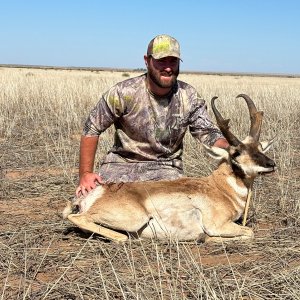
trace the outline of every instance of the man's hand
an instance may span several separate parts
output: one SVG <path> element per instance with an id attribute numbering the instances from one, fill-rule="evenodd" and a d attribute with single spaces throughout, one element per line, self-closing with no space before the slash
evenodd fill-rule
<path id="1" fill-rule="evenodd" d="M 103 183 L 102 179 L 98 174 L 89 172 L 85 172 L 81 177 L 80 180 L 79 185 L 76 190 L 76 196 L 78 197 L 82 195 L 85 196 L 93 189 L 97 186 L 97 182 L 98 184 L 102 184 Z"/>
<path id="2" fill-rule="evenodd" d="M 219 138 L 221 139 L 216 140 L 215 144 L 213 146 L 226 149 L 227 148 L 230 146 L 227 140 L 223 138 Z"/>

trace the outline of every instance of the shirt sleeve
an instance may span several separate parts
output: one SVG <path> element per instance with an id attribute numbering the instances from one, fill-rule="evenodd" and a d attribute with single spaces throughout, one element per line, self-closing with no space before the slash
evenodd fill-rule
<path id="1" fill-rule="evenodd" d="M 190 124 L 189 129 L 193 137 L 197 139 L 202 143 L 207 144 L 205 145 L 211 146 L 220 138 L 224 138 L 220 130 L 214 125 L 209 116 L 207 112 L 207 106 L 204 99 L 202 99 L 197 93 L 197 95 L 192 103 L 190 117 Z"/>
<path id="2" fill-rule="evenodd" d="M 110 88 L 110 90 L 103 94 L 101 98 L 97 104 L 92 110 L 89 115 L 84 125 L 83 134 L 85 136 L 98 136 L 102 133 L 108 128 L 122 115 L 123 107 L 121 98 L 116 87 Z"/>

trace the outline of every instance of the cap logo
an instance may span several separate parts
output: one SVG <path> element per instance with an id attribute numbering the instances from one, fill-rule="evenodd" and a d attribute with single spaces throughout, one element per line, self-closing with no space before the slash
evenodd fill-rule
<path id="1" fill-rule="evenodd" d="M 166 52 L 170 50 L 171 46 L 169 40 L 162 40 L 164 41 L 160 41 L 158 44 L 154 44 L 153 47 L 153 52 L 154 54 L 162 52 Z"/>

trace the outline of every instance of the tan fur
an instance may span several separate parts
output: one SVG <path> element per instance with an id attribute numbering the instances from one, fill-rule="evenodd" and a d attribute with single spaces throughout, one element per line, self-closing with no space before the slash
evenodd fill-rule
<path id="1" fill-rule="evenodd" d="M 259 152 L 258 145 L 254 147 L 249 138 L 247 145 L 242 148 L 240 157 L 236 160 L 250 175 L 243 178 L 234 173 L 229 158 L 238 147 L 231 146 L 229 150 L 219 149 L 215 151 L 215 159 L 218 155 L 222 161 L 220 165 L 210 176 L 201 178 L 182 178 L 170 181 L 165 180 L 153 182 L 139 182 L 98 186 L 94 191 L 85 198 L 77 199 L 73 205 L 89 208 L 76 214 L 72 214 L 72 208 L 68 205 L 64 211 L 64 216 L 82 229 L 97 233 L 116 241 L 125 241 L 128 237 L 126 233 L 130 233 L 142 238 L 174 239 L 183 240 L 198 240 L 204 233 L 212 239 L 218 240 L 219 238 L 246 239 L 253 238 L 253 231 L 249 228 L 234 223 L 243 215 L 248 189 L 257 174 L 256 169 L 271 171 L 266 167 L 252 160 L 252 153 Z M 208 149 L 213 153 L 215 149 Z M 98 199 L 95 195 L 99 195 Z"/>

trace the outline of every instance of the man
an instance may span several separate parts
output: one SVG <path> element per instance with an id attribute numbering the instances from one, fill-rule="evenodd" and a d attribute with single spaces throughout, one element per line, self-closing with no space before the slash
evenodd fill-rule
<path id="1" fill-rule="evenodd" d="M 193 136 L 203 143 L 225 148 L 229 145 L 220 132 L 213 124 L 207 114 L 205 102 L 193 87 L 186 83 L 178 80 L 180 60 L 180 47 L 178 41 L 169 35 L 159 35 L 150 41 L 144 60 L 147 68 L 147 73 L 124 81 L 117 84 L 104 93 L 97 105 L 91 112 L 85 124 L 81 140 L 80 149 L 79 185 L 76 191 L 77 196 L 84 195 L 95 187 L 97 183 L 112 182 L 123 182 L 168 179 L 173 179 L 183 176 L 182 154 L 183 148 L 183 138 L 188 128 Z M 113 147 L 104 158 L 98 174 L 93 171 L 94 162 L 99 136 L 114 123 L 115 128 L 115 139 Z"/>

